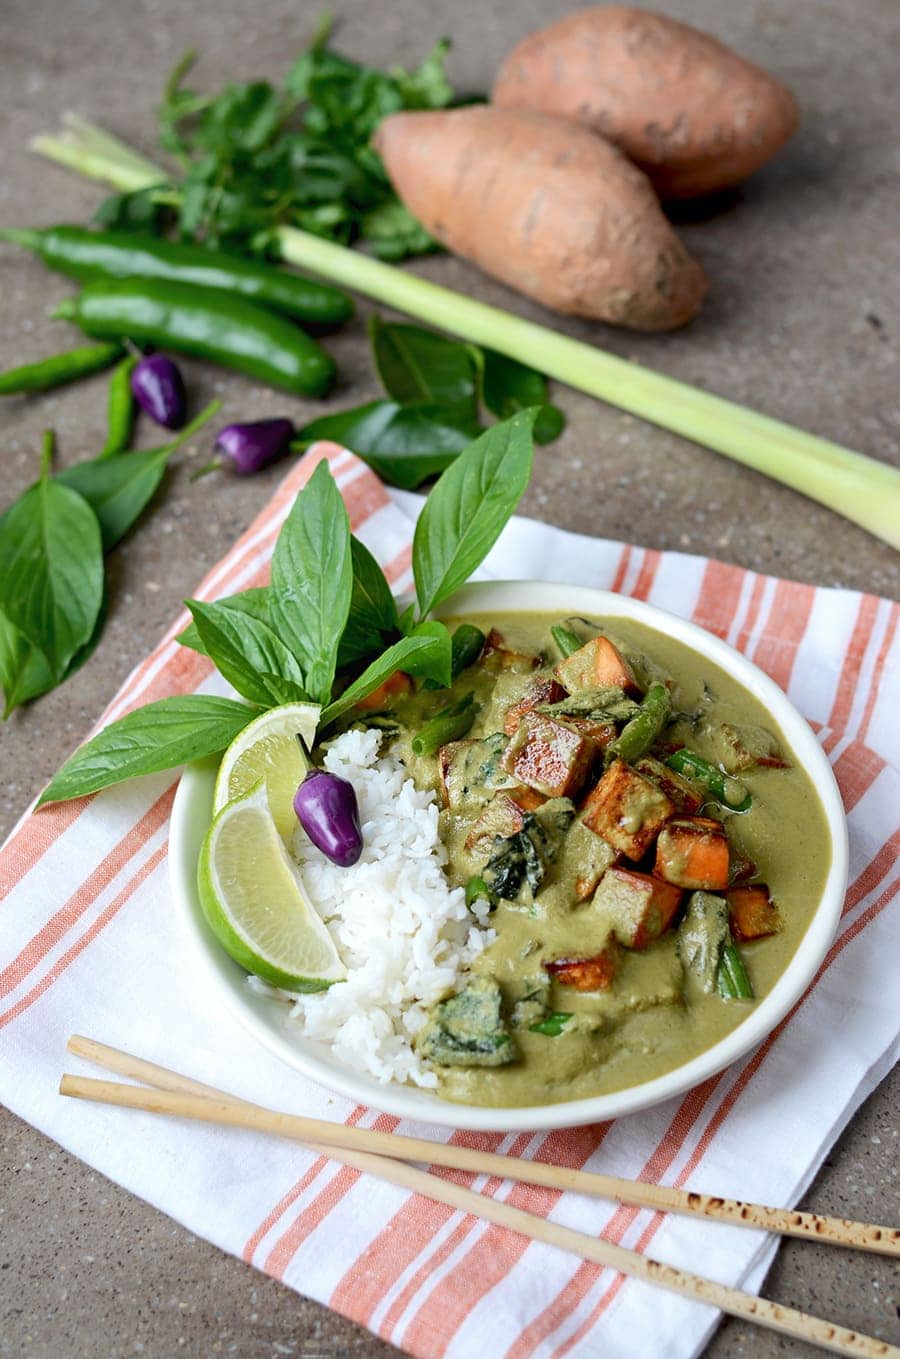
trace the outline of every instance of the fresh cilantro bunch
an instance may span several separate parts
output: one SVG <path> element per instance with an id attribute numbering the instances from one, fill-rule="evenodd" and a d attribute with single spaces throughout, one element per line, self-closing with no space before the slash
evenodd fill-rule
<path id="1" fill-rule="evenodd" d="M 281 88 L 262 80 L 225 86 L 218 94 L 206 95 L 184 85 L 196 55 L 188 52 L 172 72 L 157 112 L 161 144 L 182 167 L 183 180 L 175 186 L 170 209 L 182 238 L 204 242 L 212 247 L 264 253 L 272 247 L 276 228 L 290 224 L 346 245 L 361 239 L 380 258 L 395 260 L 436 249 L 436 243 L 398 200 L 369 138 L 384 116 L 403 109 L 442 109 L 454 99 L 444 68 L 449 42 L 440 40 L 418 68 L 409 72 L 397 67 L 385 72 L 355 63 L 329 49 L 330 19 L 321 22 L 311 45 L 292 66 Z M 98 218 L 105 226 L 160 230 L 165 226 L 166 192 L 157 188 L 107 200 Z"/>

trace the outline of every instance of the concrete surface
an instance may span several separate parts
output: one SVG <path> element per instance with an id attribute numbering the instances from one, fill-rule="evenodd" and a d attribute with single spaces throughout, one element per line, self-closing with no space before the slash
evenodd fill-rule
<path id="1" fill-rule="evenodd" d="M 781 158 L 708 220 L 684 221 L 683 237 L 711 275 L 711 295 L 700 321 L 683 334 L 655 339 L 572 324 L 572 333 L 886 460 L 897 460 L 900 443 L 897 366 L 900 247 L 897 229 L 897 0 L 759 0 L 737 7 L 706 0 L 661 0 L 660 8 L 715 32 L 790 81 L 804 111 L 803 129 Z M 290 1354 L 312 1359 L 387 1356 L 390 1347 L 191 1237 L 4 1112 L 0 1124 L 0 1357 L 18 1359 L 237 1354 L 247 1359 Z M 249 8 L 235 0 L 137 0 L 127 8 L 108 0 L 4 0 L 0 10 L 1 221 L 12 225 L 88 219 L 100 190 L 26 154 L 27 140 L 74 107 L 152 152 L 151 109 L 168 69 L 186 46 L 200 49 L 199 84 L 281 72 L 312 26 L 314 9 L 276 0 Z M 743 469 L 568 391 L 558 392 L 570 422 L 563 440 L 540 453 L 525 512 L 570 528 L 665 547 L 692 549 L 800 579 L 897 594 L 898 558 L 892 551 L 823 509 Z M 192 489 L 181 466 L 151 516 L 110 560 L 111 612 L 101 649 L 73 680 L 4 728 L 0 831 L 6 831 L 168 623 L 178 604 L 265 502 L 281 474 L 276 470 L 247 484 L 213 478 Z M 441 32 L 454 36 L 453 76 L 460 89 L 484 90 L 503 52 L 521 34 L 566 12 L 571 0 L 518 0 L 514 3 L 341 0 L 340 44 L 347 52 L 382 64 L 416 61 Z M 900 1336 L 896 1272 L 877 1258 L 788 1244 L 768 1280 L 768 1295 L 896 1341 Z M 807 1196 L 806 1205 L 822 1212 L 897 1219 L 897 1081 L 877 1090 L 842 1138 Z M 41 430 L 57 427 L 63 461 L 92 453 L 103 439 L 105 384 L 101 378 L 47 397 L 3 402 L 4 504 L 33 478 Z M 0 367 L 40 356 L 69 344 L 69 333 L 44 315 L 69 285 L 4 247 L 0 253 Z M 312 410 L 222 373 L 188 365 L 196 401 L 221 394 L 228 419 Z M 361 320 L 330 343 L 343 372 L 333 409 L 369 398 L 375 391 Z M 708 1350 L 715 1359 L 805 1353 L 806 1348 L 727 1322 Z M 417 271 L 530 315 L 541 312 L 446 257 L 416 264 Z"/>

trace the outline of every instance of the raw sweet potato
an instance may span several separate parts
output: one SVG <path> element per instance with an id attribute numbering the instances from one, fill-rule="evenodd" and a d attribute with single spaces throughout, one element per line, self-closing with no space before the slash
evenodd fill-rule
<path id="1" fill-rule="evenodd" d="M 610 139 L 649 176 L 661 198 L 684 198 L 716 192 L 739 183 L 771 158 L 795 131 L 798 119 L 797 105 L 789 90 L 768 73 L 744 59 L 712 37 L 666 16 L 624 6 L 600 6 L 578 12 L 524 38 L 505 59 L 496 78 L 492 98 L 496 106 L 537 111 L 570 119 Z"/>
<path id="2" fill-rule="evenodd" d="M 697 314 L 707 284 L 701 267 L 690 257 L 664 217 L 649 181 L 610 142 L 566 121 L 531 112 L 472 105 L 447 111 L 402 112 L 385 117 L 373 138 L 397 193 L 416 218 L 446 247 L 522 293 L 555 310 L 646 331 L 670 330 L 685 324 Z"/>

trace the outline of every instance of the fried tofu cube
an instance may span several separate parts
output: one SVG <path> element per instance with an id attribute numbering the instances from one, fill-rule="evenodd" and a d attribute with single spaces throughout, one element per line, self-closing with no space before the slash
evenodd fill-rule
<path id="1" fill-rule="evenodd" d="M 627 694 L 639 693 L 640 689 L 632 668 L 612 641 L 603 636 L 597 636 L 554 666 L 554 672 L 561 683 L 569 693 L 608 686 L 617 686 Z"/>
<path id="2" fill-rule="evenodd" d="M 786 768 L 787 764 L 776 738 L 766 729 L 757 725 L 722 723 L 712 734 L 722 767 L 731 775 L 736 775 L 757 767 Z"/>
<path id="3" fill-rule="evenodd" d="M 523 696 L 508 708 L 504 716 L 503 728 L 508 736 L 514 735 L 522 718 L 529 712 L 542 705 L 554 703 L 566 698 L 566 691 L 551 675 L 541 674 L 530 681 Z"/>
<path id="4" fill-rule="evenodd" d="M 649 756 L 646 756 L 636 762 L 634 767 L 658 786 L 672 801 L 678 815 L 691 817 L 698 813 L 704 800 L 702 795 L 686 780 L 661 761 Z"/>
<path id="5" fill-rule="evenodd" d="M 678 818 L 670 821 L 661 831 L 657 843 L 654 875 L 669 883 L 688 890 L 721 891 L 729 884 L 730 848 L 725 829 L 720 822 L 706 818 Z"/>
<path id="6" fill-rule="evenodd" d="M 684 895 L 681 889 L 637 871 L 613 866 L 605 874 L 594 896 L 592 905 L 609 921 L 613 933 L 618 942 L 631 949 L 640 950 L 646 948 L 671 927 Z"/>
<path id="7" fill-rule="evenodd" d="M 615 975 L 618 958 L 615 942 L 611 939 L 600 952 L 589 957 L 561 958 L 545 962 L 544 967 L 557 983 L 584 992 L 606 990 L 611 986 Z"/>
<path id="8" fill-rule="evenodd" d="M 508 647 L 501 633 L 492 628 L 486 636 L 480 663 L 488 669 L 498 671 L 526 672 L 539 668 L 542 662 L 540 656 L 514 651 Z"/>
<path id="9" fill-rule="evenodd" d="M 565 725 L 576 731 L 586 738 L 592 740 L 599 751 L 603 751 L 615 740 L 618 733 L 614 723 L 601 721 L 589 717 L 567 715 L 561 719 Z"/>
<path id="10" fill-rule="evenodd" d="M 562 723 L 545 715 L 530 712 L 521 720 L 502 760 L 502 768 L 517 781 L 535 789 L 549 798 L 575 796 L 585 781 L 597 753 L 596 745 Z"/>
<path id="11" fill-rule="evenodd" d="M 466 739 L 448 743 L 440 748 L 438 758 L 440 789 L 444 805 L 456 812 L 471 811 L 487 804 L 498 790 L 518 791 L 514 780 L 503 770 L 501 762 L 509 742 L 504 734 L 497 732 L 480 740 Z"/>
<path id="12" fill-rule="evenodd" d="M 639 861 L 650 847 L 664 825 L 675 813 L 674 805 L 667 795 L 651 781 L 621 760 L 615 759 L 587 797 L 582 813 L 583 823 L 632 861 Z"/>
<path id="13" fill-rule="evenodd" d="M 392 707 L 400 699 L 413 692 L 413 681 L 409 675 L 401 671 L 396 671 L 385 680 L 381 685 L 355 704 L 356 708 L 368 712 L 373 712 Z"/>
<path id="14" fill-rule="evenodd" d="M 508 794 L 523 812 L 531 812 L 544 805 L 547 800 L 546 796 L 535 789 L 523 786 L 512 787 Z"/>
<path id="15" fill-rule="evenodd" d="M 525 811 L 508 793 L 497 793 L 486 806 L 473 824 L 465 841 L 465 848 L 469 853 L 486 859 L 491 855 L 496 837 L 508 839 L 522 830 L 525 818 Z"/>
<path id="16" fill-rule="evenodd" d="M 731 888 L 725 895 L 729 909 L 732 934 L 736 941 L 743 942 L 766 937 L 779 932 L 781 923 L 777 908 L 771 899 L 768 887 L 764 884 L 754 884 Z"/>
<path id="17" fill-rule="evenodd" d="M 605 840 L 586 827 L 580 818 L 576 818 L 569 829 L 562 847 L 560 874 L 562 878 L 573 883 L 573 893 L 576 903 L 590 900 L 604 874 L 619 858 L 617 851 Z"/>

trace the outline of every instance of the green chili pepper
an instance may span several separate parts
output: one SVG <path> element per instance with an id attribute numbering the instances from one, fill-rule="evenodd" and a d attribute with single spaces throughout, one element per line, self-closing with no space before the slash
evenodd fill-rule
<path id="1" fill-rule="evenodd" d="M 108 396 L 108 430 L 106 442 L 98 456 L 97 461 L 115 456 L 125 451 L 130 445 L 136 405 L 131 386 L 131 374 L 138 361 L 138 355 L 127 355 L 115 369 L 110 380 Z"/>
<path id="2" fill-rule="evenodd" d="M 580 638 L 571 630 L 562 625 L 553 625 L 550 630 L 554 641 L 564 659 L 580 649 L 584 644 Z"/>
<path id="3" fill-rule="evenodd" d="M 726 999 L 752 999 L 754 995 L 753 989 L 739 950 L 732 942 L 725 942 L 717 974 L 717 986 L 720 996 Z"/>
<path id="4" fill-rule="evenodd" d="M 746 812 L 752 804 L 752 798 L 745 786 L 690 750 L 682 749 L 667 757 L 664 762 L 676 772 L 698 785 L 722 805 L 736 812 Z"/>
<path id="5" fill-rule="evenodd" d="M 411 743 L 413 752 L 420 756 L 427 756 L 435 753 L 442 745 L 465 736 L 474 722 L 477 711 L 473 695 L 469 693 L 453 706 L 444 709 L 427 721 Z"/>
<path id="6" fill-rule="evenodd" d="M 262 262 L 247 260 L 200 246 L 174 243 L 153 237 L 121 232 L 100 232 L 72 226 L 59 226 L 50 228 L 0 231 L 0 237 L 37 252 L 48 267 L 84 282 L 108 278 L 165 280 L 224 291 L 231 295 L 239 295 L 313 325 L 335 325 L 347 321 L 353 314 L 353 301 L 340 290 Z"/>
<path id="7" fill-rule="evenodd" d="M 47 390 L 92 374 L 110 366 L 122 353 L 122 346 L 116 342 L 79 347 L 34 363 L 12 369 L 0 375 L 0 395 L 35 392 Z"/>
<path id="8" fill-rule="evenodd" d="M 496 904 L 495 898 L 484 879 L 479 876 L 474 876 L 468 880 L 465 890 L 465 900 L 467 907 L 471 908 L 476 901 L 483 900 L 493 909 Z"/>
<path id="9" fill-rule="evenodd" d="M 107 339 L 127 337 L 211 360 L 287 391 L 309 395 L 323 395 L 335 379 L 335 363 L 314 341 L 288 320 L 238 296 L 181 283 L 141 279 L 92 282 L 76 297 L 63 301 L 53 315 L 75 321 L 90 336 Z"/>
<path id="10" fill-rule="evenodd" d="M 564 1031 L 568 1023 L 574 1016 L 568 1012 L 551 1012 L 542 1020 L 529 1026 L 529 1031 L 552 1037 L 560 1036 Z"/>
<path id="11" fill-rule="evenodd" d="M 632 763 L 646 753 L 658 738 L 671 712 L 671 697 L 667 688 L 663 683 L 657 681 L 650 685 L 637 713 L 625 726 L 617 738 L 608 747 L 606 753 L 607 762 L 618 757 L 628 763 Z"/>
<path id="12" fill-rule="evenodd" d="M 485 640 L 485 634 L 472 624 L 464 623 L 459 626 L 452 635 L 451 644 L 451 675 L 454 680 L 478 659 L 482 652 Z M 423 688 L 430 690 L 444 687 L 435 680 L 430 679 L 425 681 Z"/>

